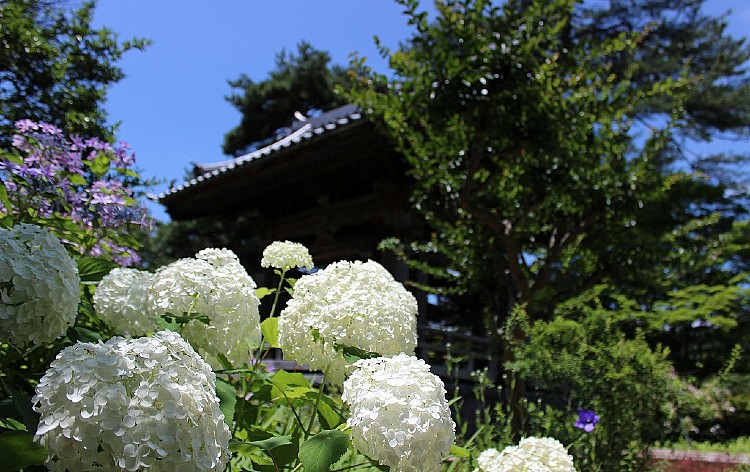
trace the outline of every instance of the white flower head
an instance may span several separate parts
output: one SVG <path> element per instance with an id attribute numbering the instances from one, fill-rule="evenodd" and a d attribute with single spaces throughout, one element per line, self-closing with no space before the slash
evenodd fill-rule
<path id="1" fill-rule="evenodd" d="M 255 292 L 256 284 L 243 268 L 234 252 L 224 249 L 207 249 L 198 253 L 195 258 L 181 259 L 159 269 L 153 276 L 148 290 L 147 309 L 155 318 L 167 313 L 180 317 L 186 313 L 205 315 L 210 319 L 209 325 L 197 319 L 186 324 L 181 333 L 215 368 L 222 368 L 217 355 L 224 355 L 233 365 L 238 366 L 247 362 L 250 350 L 258 346 L 261 339 L 259 309 L 259 300 Z"/>
<path id="2" fill-rule="evenodd" d="M 562 443 L 553 438 L 542 438 L 530 437 L 521 440 L 517 446 L 507 446 L 501 453 L 494 449 L 484 450 L 477 459 L 479 467 L 474 472 L 576 472 L 572 457 Z"/>
<path id="3" fill-rule="evenodd" d="M 134 338 L 158 330 L 157 317 L 149 313 L 146 308 L 146 303 L 148 296 L 147 290 L 152 275 L 148 272 L 127 268 L 115 268 L 100 281 L 93 297 L 95 311 L 99 317 L 108 322 L 118 333 L 127 333 Z"/>
<path id="4" fill-rule="evenodd" d="M 40 414 L 39 425 L 34 439 L 48 449 L 47 465 L 50 470 L 84 470 L 223 471 L 229 457 L 228 444 L 230 435 L 215 392 L 216 378 L 209 365 L 176 332 L 162 331 L 153 336 L 134 339 L 115 337 L 104 343 L 78 343 L 61 351 L 37 386 L 33 400 L 34 410 Z"/>
<path id="5" fill-rule="evenodd" d="M 387 465 L 395 472 L 440 471 L 442 459 L 448 455 L 455 438 L 455 428 L 446 399 L 444 385 L 440 378 L 430 372 L 427 363 L 415 357 L 400 354 L 390 358 L 381 357 L 357 361 L 354 366 L 358 367 L 344 383 L 342 399 L 350 407 L 350 416 L 346 422 L 352 429 L 352 442 L 359 451 L 376 460 L 382 465 Z"/>
<path id="6" fill-rule="evenodd" d="M 280 315 L 278 340 L 286 358 L 327 372 L 331 383 L 339 385 L 343 382 L 344 376 L 354 368 L 345 361 L 339 346 L 353 347 L 387 356 L 403 353 L 413 354 L 417 343 L 416 324 L 417 303 L 413 295 L 397 282 L 387 270 L 374 261 L 362 262 L 339 261 L 316 273 L 302 276 L 295 285 L 293 297 Z"/>
<path id="7" fill-rule="evenodd" d="M 20 224 L 10 229 L 0 229 L 0 324 L 0 341 L 23 347 L 31 345 L 36 346 L 52 341 L 65 333 L 75 320 L 80 299 L 80 277 L 75 263 L 58 239 L 45 229 L 29 224 Z"/>
<path id="8" fill-rule="evenodd" d="M 293 268 L 305 268 L 312 269 L 314 266 L 312 258 L 307 248 L 303 245 L 299 243 L 287 241 L 275 241 L 264 249 L 261 262 L 261 266 L 265 268 L 270 267 L 286 270 Z"/>

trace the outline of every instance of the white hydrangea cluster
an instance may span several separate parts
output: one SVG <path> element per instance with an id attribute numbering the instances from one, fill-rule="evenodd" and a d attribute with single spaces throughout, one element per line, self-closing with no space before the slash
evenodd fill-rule
<path id="1" fill-rule="evenodd" d="M 342 400 L 349 405 L 350 413 L 347 423 L 352 429 L 352 442 L 359 451 L 376 460 L 382 465 L 389 465 L 394 472 L 415 472 L 440 470 L 443 457 L 447 456 L 455 438 L 455 426 L 446 401 L 444 385 L 440 378 L 430 372 L 427 364 L 416 357 L 400 354 L 390 358 L 383 357 L 361 360 L 355 363 L 356 369 L 344 383 Z"/>
<path id="2" fill-rule="evenodd" d="M 125 333 L 131 336 L 135 337 L 156 331 L 158 328 L 157 317 L 149 313 L 146 308 L 148 289 L 152 274 L 148 272 L 129 268 L 115 268 L 100 281 L 97 287 L 93 298 L 95 310 L 100 317 L 107 322 L 119 333 Z"/>
<path id="3" fill-rule="evenodd" d="M 229 458 L 228 446 L 230 435 L 215 392 L 216 378 L 210 367 L 178 333 L 163 330 L 152 337 L 133 339 L 115 337 L 104 343 L 78 343 L 61 351 L 39 383 L 33 401 L 35 410 L 42 416 L 34 439 L 48 449 L 48 470 L 82 470 L 223 471 Z"/>
<path id="4" fill-rule="evenodd" d="M 286 270 L 297 267 L 312 269 L 314 266 L 312 258 L 307 248 L 303 245 L 299 243 L 287 241 L 275 241 L 264 249 L 261 262 L 261 266 L 265 268 L 270 267 Z"/>
<path id="5" fill-rule="evenodd" d="M 249 351 L 259 345 L 261 336 L 260 329 L 259 300 L 255 292 L 256 284 L 243 267 L 234 253 L 226 249 L 205 249 L 192 258 L 180 259 L 159 269 L 154 275 L 148 290 L 147 309 L 155 318 L 167 313 L 177 316 L 187 313 L 205 315 L 210 319 L 210 325 L 194 319 L 185 325 L 181 333 L 214 368 L 223 368 L 218 359 L 219 354 L 223 355 L 236 367 L 248 361 Z"/>
<path id="6" fill-rule="evenodd" d="M 8 229 L 0 229 L 0 324 L 0 342 L 7 342 L 19 347 L 35 346 L 50 342 L 64 334 L 74 322 L 80 300 L 80 281 L 77 266 L 58 239 L 45 229 L 29 224 L 20 224 Z"/>
<path id="7" fill-rule="evenodd" d="M 477 460 L 479 467 L 474 472 L 576 472 L 572 457 L 567 451 L 563 444 L 553 438 L 542 438 L 530 437 L 521 440 L 517 446 L 508 446 L 501 453 L 494 449 L 489 449 L 482 452 Z"/>
<path id="8" fill-rule="evenodd" d="M 345 360 L 337 346 L 354 347 L 386 356 L 402 353 L 413 354 L 417 341 L 416 323 L 417 303 L 414 297 L 379 264 L 373 261 L 361 262 L 339 261 L 316 273 L 302 276 L 294 286 L 294 295 L 280 315 L 278 340 L 286 358 L 327 372 L 331 383 L 339 385 L 343 382 L 344 376 L 353 369 Z"/>

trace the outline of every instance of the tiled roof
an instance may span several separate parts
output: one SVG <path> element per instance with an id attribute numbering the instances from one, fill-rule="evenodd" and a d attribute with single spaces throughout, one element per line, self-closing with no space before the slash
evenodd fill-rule
<path id="1" fill-rule="evenodd" d="M 356 105 L 348 104 L 313 117 L 296 121 L 282 132 L 276 141 L 262 148 L 241 156 L 231 159 L 213 163 L 197 164 L 195 168 L 201 170 L 202 174 L 186 182 L 171 188 L 157 196 L 158 200 L 176 194 L 226 173 L 230 173 L 252 162 L 293 146 L 299 145 L 325 133 L 329 132 L 355 121 L 362 119 L 362 115 Z"/>

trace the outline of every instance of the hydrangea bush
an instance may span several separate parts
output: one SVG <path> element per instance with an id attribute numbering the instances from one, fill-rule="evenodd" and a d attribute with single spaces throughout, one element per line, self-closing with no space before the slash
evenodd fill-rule
<path id="1" fill-rule="evenodd" d="M 65 341 L 35 386 L 32 398 L 11 390 L 16 405 L 27 401 L 28 411 L 17 416 L 38 420 L 24 423 L 14 418 L 0 419 L 0 428 L 14 428 L 15 434 L 0 434 L 0 448 L 7 448 L 15 438 L 33 438 L 38 448 L 24 455 L 19 467 L 45 463 L 49 470 L 282 470 L 320 472 L 381 464 L 397 472 L 440 471 L 449 459 L 469 468 L 471 451 L 455 446 L 456 433 L 443 382 L 430 371 L 430 366 L 413 356 L 416 343 L 416 300 L 377 262 L 340 261 L 297 280 L 287 277 L 293 269 L 313 266 L 308 250 L 299 244 L 273 243 L 263 264 L 275 268 L 280 280 L 276 288 L 258 288 L 231 250 L 211 248 L 157 269 L 154 273 L 116 267 L 102 274 L 90 302 L 98 319 L 123 337 L 81 328 Z M 60 242 L 40 228 L 22 225 L 12 231 L 2 230 L 3 251 L 31 258 L 34 262 L 0 263 L 0 274 L 12 270 L 29 277 L 7 276 L 2 287 L 3 317 L 20 291 L 8 285 L 17 281 L 31 293 L 53 294 L 58 305 L 66 296 L 74 318 L 80 278 Z M 267 367 L 271 347 L 280 347 L 284 356 L 323 374 L 318 376 Z M 20 328 L 18 322 L 8 329 L 8 338 L 21 339 L 50 332 L 51 322 Z M 260 323 L 258 293 L 277 297 L 266 319 Z M 538 448 L 526 459 L 555 461 L 555 452 Z M 293 294 L 280 314 L 275 312 L 281 291 Z M 60 316 L 61 310 L 53 306 L 45 316 Z M 99 339 L 91 341 L 75 339 L 83 334 Z M 86 311 L 87 302 L 79 304 L 79 314 Z"/>
<path id="2" fill-rule="evenodd" d="M 261 267 L 267 268 L 272 267 L 286 271 L 295 268 L 303 268 L 312 269 L 314 265 L 312 258 L 307 248 L 299 243 L 287 241 L 276 241 L 264 249 L 261 261 Z"/>
<path id="3" fill-rule="evenodd" d="M 346 346 L 390 356 L 402 353 L 413 354 L 417 341 L 416 321 L 417 307 L 416 299 L 381 265 L 374 261 L 360 262 L 339 261 L 316 273 L 302 276 L 295 285 L 293 297 L 281 313 L 278 322 L 279 344 L 287 358 L 326 372 L 332 383 L 339 385 L 343 382 L 345 375 L 353 370 L 352 364 L 346 360 L 341 347 Z"/>
<path id="4" fill-rule="evenodd" d="M 440 470 L 443 459 L 447 457 L 455 439 L 455 425 L 448 407 L 444 385 L 440 378 L 430 372 L 429 367 L 424 361 L 405 354 L 400 354 L 389 358 L 383 357 L 359 360 L 355 364 L 355 370 L 344 383 L 342 399 L 350 408 L 350 414 L 346 424 L 352 428 L 352 442 L 357 449 L 397 472 L 415 472 Z"/>
<path id="5" fill-rule="evenodd" d="M 75 320 L 80 299 L 80 280 L 76 264 L 59 241 L 47 230 L 31 224 L 21 224 L 9 229 L 0 229 L 0 314 L 0 342 L 6 342 L 18 347 L 37 346 L 50 342 L 63 335 Z"/>
<path id="6" fill-rule="evenodd" d="M 176 317 L 202 315 L 204 319 L 191 319 L 181 328 L 181 334 L 216 368 L 226 367 L 221 360 L 221 355 L 233 365 L 243 365 L 249 358 L 250 350 L 259 346 L 260 338 L 259 300 L 255 292 L 256 284 L 243 267 L 234 253 L 225 249 L 206 249 L 198 253 L 195 258 L 185 258 L 158 269 L 149 282 L 146 311 L 155 319 L 163 315 L 171 315 Z"/>
<path id="7" fill-rule="evenodd" d="M 33 399 L 35 411 L 41 415 L 35 437 L 48 451 L 47 466 L 49 470 L 88 470 L 223 471 L 229 456 L 228 444 L 230 435 L 215 392 L 215 375 L 208 364 L 176 333 L 162 330 L 151 337 L 132 339 L 115 337 L 104 343 L 78 343 L 62 350 L 40 381 Z"/>
<path id="8" fill-rule="evenodd" d="M 97 314 L 114 328 L 116 332 L 133 336 L 140 336 L 156 331 L 158 327 L 158 319 L 146 310 L 146 304 L 148 297 L 148 288 L 152 277 L 152 273 L 130 268 L 115 268 L 100 281 L 93 296 L 94 308 Z"/>

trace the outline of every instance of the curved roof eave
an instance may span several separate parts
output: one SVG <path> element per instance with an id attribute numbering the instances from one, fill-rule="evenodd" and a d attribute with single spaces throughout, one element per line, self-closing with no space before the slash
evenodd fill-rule
<path id="1" fill-rule="evenodd" d="M 262 148 L 247 154 L 231 159 L 213 163 L 199 164 L 197 167 L 205 171 L 202 174 L 159 194 L 156 199 L 163 204 L 163 200 L 192 189 L 214 179 L 218 176 L 234 172 L 250 163 L 288 148 L 305 143 L 318 136 L 325 134 L 354 122 L 361 120 L 363 116 L 355 105 L 347 105 L 323 114 L 312 119 L 287 135 L 276 141 Z"/>

